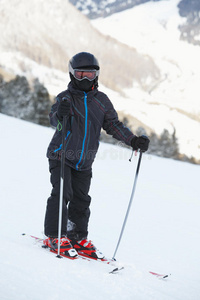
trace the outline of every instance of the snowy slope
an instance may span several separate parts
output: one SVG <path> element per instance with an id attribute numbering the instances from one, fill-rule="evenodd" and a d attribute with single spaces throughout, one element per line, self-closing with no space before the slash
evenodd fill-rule
<path id="1" fill-rule="evenodd" d="M 180 40 L 180 32 L 178 28 L 186 19 L 180 17 L 177 6 L 180 0 L 164 0 L 159 2 L 152 1 L 125 11 L 118 13 L 106 18 L 102 18 L 92 21 L 92 24 L 99 30 L 105 34 L 109 35 L 126 44 L 135 48 L 141 53 L 150 55 L 159 67 L 163 76 L 159 87 L 155 87 L 151 92 L 152 100 L 159 103 L 164 103 L 174 108 L 176 107 L 182 109 L 187 112 L 196 113 L 200 112 L 198 92 L 198 82 L 200 75 L 198 64 L 200 57 L 199 47 L 196 47 Z"/>
<path id="2" fill-rule="evenodd" d="M 118 13 L 106 18 L 100 18 L 92 21 L 92 24 L 103 33 L 115 38 L 127 45 L 136 48 L 138 52 L 151 56 L 161 72 L 162 78 L 158 85 L 154 86 L 150 93 L 145 93 L 136 85 L 131 89 L 124 91 L 129 99 L 124 99 L 120 101 L 116 101 L 117 109 L 127 112 L 152 128 L 158 133 L 165 128 L 172 132 L 176 127 L 176 133 L 179 140 L 180 148 L 180 152 L 200 159 L 200 141 L 199 137 L 200 123 L 199 87 L 200 73 L 199 65 L 200 57 L 200 52 L 199 47 L 189 44 L 180 40 L 180 32 L 178 28 L 186 19 L 180 17 L 177 6 L 180 0 L 164 0 L 162 1 L 151 1 L 128 10 Z"/>
<path id="3" fill-rule="evenodd" d="M 69 78 L 66 67 L 67 63 L 62 64 L 77 51 L 87 50 L 96 54 L 101 64 L 100 83 L 100 88 L 107 93 L 114 104 L 116 109 L 134 117 L 159 135 L 165 128 L 172 134 L 175 127 L 181 154 L 185 154 L 189 157 L 193 156 L 200 161 L 200 141 L 199 137 L 200 127 L 199 87 L 200 73 L 199 63 L 200 59 L 200 48 L 179 40 L 180 32 L 177 27 L 185 20 L 179 16 L 177 5 L 181 0 L 172 0 L 152 1 L 103 19 L 98 19 L 91 22 L 74 9 L 67 1 L 64 6 L 60 5 L 61 0 L 47 1 L 41 4 L 39 0 L 33 2 L 13 0 L 13 5 L 6 5 L 7 1 L 2 1 L 2 33 L 0 62 L 6 69 L 29 78 L 36 77 L 47 87 L 50 94 L 55 95 L 66 88 Z M 123 90 L 123 96 L 103 87 L 102 83 L 106 84 L 112 76 L 114 84 L 122 88 L 120 75 L 125 74 L 127 69 L 134 69 L 132 62 L 136 60 L 128 58 L 124 52 L 126 48 L 120 46 L 108 37 L 98 32 L 96 28 L 105 34 L 113 37 L 119 41 L 137 50 L 139 54 L 150 56 L 159 68 L 162 76 L 159 82 L 153 86 L 151 90 L 144 92 L 136 81 L 133 82 L 133 89 Z M 67 53 L 63 54 L 63 47 L 59 52 L 57 43 L 61 44 L 65 41 L 64 47 Z M 23 48 L 22 52 L 10 51 L 16 48 L 16 44 Z M 64 72 L 58 69 L 58 61 L 64 68 Z M 123 64 L 125 69 L 121 69 L 123 54 L 126 59 Z M 37 50 L 29 53 L 34 47 L 29 45 L 38 45 Z M 52 60 L 49 68 L 48 61 L 48 56 Z M 15 41 L 14 35 L 18 38 L 19 45 Z M 78 33 L 84 28 L 84 35 Z M 78 41 L 70 37 L 78 36 Z M 32 61 L 35 56 L 40 60 Z M 152 78 L 148 77 L 147 81 L 151 82 Z M 47 12 L 46 18 L 42 12 Z M 13 27 L 13 22 L 19 25 Z M 50 55 L 51 51 L 57 55 Z M 31 27 L 31 32 L 26 30 Z M 128 78 L 134 78 L 130 74 Z M 15 7 L 18 7 L 17 14 Z M 59 26 L 62 21 L 62 28 Z M 37 25 L 32 27 L 32 23 Z M 113 71 L 114 75 L 110 76 Z"/>
<path id="4" fill-rule="evenodd" d="M 25 299 L 34 300 L 79 299 L 87 300 L 94 299 L 101 300 L 105 299 L 170 300 L 198 300 L 200 292 L 199 281 L 200 253 L 199 230 L 200 226 L 199 211 L 200 205 L 198 184 L 199 186 L 200 167 L 194 165 L 151 156 L 147 154 L 143 156 L 136 192 L 126 229 L 116 258 L 126 266 L 125 270 L 117 275 L 108 275 L 109 267 L 96 262 L 61 260 L 57 259 L 54 254 L 48 253 L 31 239 L 21 236 L 22 232 L 42 236 L 46 200 L 50 192 L 48 165 L 45 156 L 47 146 L 54 130 L 5 116 L 0 114 L 0 124 L 3 129 L 0 133 L 1 145 L 0 151 L 1 161 L 1 176 L 0 199 L 1 203 L 0 218 L 0 239 L 2 244 L 0 248 L 0 294 L 2 300 L 20 300 Z M 114 251 L 129 200 L 137 162 L 137 158 L 133 159 L 132 164 L 128 161 L 131 151 L 120 147 L 102 144 L 93 169 L 93 180 L 90 193 L 93 199 L 91 207 L 92 213 L 90 223 L 90 237 L 94 242 L 107 256 L 111 257 Z M 172 273 L 171 277 L 165 281 L 159 280 L 148 273 L 149 270 L 162 273 Z"/>
<path id="5" fill-rule="evenodd" d="M 153 101 L 152 97 L 148 95 L 143 93 L 141 90 L 136 88 L 132 90 L 131 97 L 124 97 L 100 85 L 101 90 L 107 93 L 114 105 L 114 106 L 118 112 L 122 112 L 128 115 L 133 116 L 151 128 L 155 132 L 158 134 L 162 133 L 165 128 L 172 134 L 176 129 L 176 136 L 178 139 L 179 149 L 180 153 L 184 153 L 189 157 L 193 156 L 198 159 L 200 159 L 200 141 L 199 137 L 200 127 L 200 122 L 194 118 L 186 114 L 175 108 L 171 108 L 165 104 L 159 104 Z"/>

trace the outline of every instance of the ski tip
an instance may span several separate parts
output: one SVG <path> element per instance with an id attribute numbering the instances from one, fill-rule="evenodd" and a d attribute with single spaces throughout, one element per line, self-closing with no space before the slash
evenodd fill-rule
<path id="1" fill-rule="evenodd" d="M 111 271 L 110 270 L 109 274 L 115 274 L 124 269 L 124 267 L 119 267 L 115 268 Z"/>
<path id="2" fill-rule="evenodd" d="M 155 276 L 160 279 L 164 279 L 168 278 L 171 274 L 160 274 L 155 272 L 149 271 L 149 273 Z"/>
<path id="3" fill-rule="evenodd" d="M 113 270 L 108 273 L 111 274 L 112 274 L 118 271 L 118 268 L 117 268 L 113 269 Z"/>

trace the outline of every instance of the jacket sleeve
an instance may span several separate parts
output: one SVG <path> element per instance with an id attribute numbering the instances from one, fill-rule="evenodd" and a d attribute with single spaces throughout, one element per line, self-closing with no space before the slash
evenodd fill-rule
<path id="1" fill-rule="evenodd" d="M 52 105 L 51 111 L 49 115 L 50 123 L 53 127 L 57 127 L 59 120 L 57 116 L 57 111 L 60 100 L 60 99 L 57 95 L 55 104 Z"/>
<path id="2" fill-rule="evenodd" d="M 123 123 L 118 120 L 118 116 L 110 100 L 107 98 L 106 106 L 106 110 L 104 119 L 103 128 L 107 133 L 107 134 L 111 135 L 116 139 L 120 141 L 122 141 L 129 146 L 131 146 L 131 141 L 134 136 L 134 134 L 126 127 L 125 127 Z"/>

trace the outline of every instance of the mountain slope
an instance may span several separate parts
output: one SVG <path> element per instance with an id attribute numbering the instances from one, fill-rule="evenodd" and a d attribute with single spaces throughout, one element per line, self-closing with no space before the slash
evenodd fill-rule
<path id="1" fill-rule="evenodd" d="M 130 89 L 123 90 L 129 98 L 134 100 L 133 102 L 127 99 L 120 102 L 115 99 L 118 104 L 116 108 L 132 115 L 158 132 L 165 127 L 173 133 L 174 128 L 178 138 L 181 152 L 200 158 L 200 154 L 199 150 L 200 144 L 198 134 L 200 127 L 199 85 L 200 71 L 198 63 L 200 60 L 200 54 L 199 47 L 189 44 L 180 40 L 179 26 L 185 21 L 179 15 L 179 10 L 178 5 L 181 0 L 171 0 L 155 2 L 151 1 L 128 10 L 113 15 L 109 17 L 97 19 L 91 22 L 100 32 L 105 33 L 128 45 L 136 48 L 141 53 L 147 54 L 151 56 L 159 67 L 161 71 L 161 79 L 159 83 L 155 85 L 149 93 L 144 93 L 135 85 Z"/>
<path id="2" fill-rule="evenodd" d="M 127 1 L 121 0 L 111 0 L 113 1 L 106 0 L 102 1 L 96 0 L 70 0 L 71 3 L 75 6 L 84 14 L 88 16 L 89 18 L 94 19 L 98 17 L 106 17 L 113 14 L 124 10 L 129 9 L 137 5 L 150 1 L 151 0 L 131 0 Z M 161 0 L 156 0 L 159 1 Z"/>
<path id="3" fill-rule="evenodd" d="M 143 4 L 147 2 L 155 2 L 166 1 L 164 0 L 131 0 L 127 1 L 121 0 L 111 0 L 113 1 L 106 0 L 102 1 L 96 0 L 70 0 L 71 3 L 84 14 L 91 19 L 95 19 L 99 17 L 106 17 L 112 15 L 121 11 L 127 10 L 136 6 Z M 180 0 L 178 5 L 179 11 L 180 16 L 185 17 L 186 21 L 179 27 L 181 34 L 181 39 L 185 40 L 195 45 L 200 45 L 200 4 L 199 0 Z"/>
<path id="4" fill-rule="evenodd" d="M 179 12 L 181 16 L 186 18 L 186 22 L 180 26 L 181 33 L 181 37 L 182 39 L 187 41 L 192 44 L 200 46 L 200 4 L 199 0 L 192 0 L 194 1 L 186 0 L 181 0 L 178 6 L 179 8 Z"/>
<path id="5" fill-rule="evenodd" d="M 148 300 L 189 300 L 198 300 L 200 289 L 198 280 L 200 262 L 199 251 L 200 247 L 199 236 L 199 229 L 200 225 L 199 212 L 200 205 L 198 188 L 200 172 L 199 166 L 158 158 L 144 153 L 133 203 L 123 238 L 116 257 L 121 262 L 125 263 L 125 270 L 118 275 L 108 275 L 109 267 L 96 263 L 90 263 L 86 261 L 70 261 L 66 259 L 57 259 L 54 254 L 49 253 L 42 249 L 30 239 L 20 235 L 24 232 L 42 237 L 46 200 L 50 192 L 48 165 L 45 156 L 47 146 L 53 134 L 54 130 L 19 120 L 0 114 L 0 126 L 6 128 L 0 132 L 1 143 L 5 146 L 0 148 L 0 155 L 4 158 L 1 163 L 1 180 L 0 199 L 1 203 L 0 218 L 2 248 L 0 246 L 0 291 L 2 300 L 20 300 L 24 299 L 35 300 L 42 300 L 46 298 L 50 300 L 70 298 L 87 300 L 98 299 L 129 300 L 133 299 Z M 101 144 L 93 170 L 93 178 L 90 193 L 92 197 L 89 237 L 108 256 L 112 256 L 114 251 L 131 193 L 138 158 L 133 159 L 131 164 L 128 160 L 132 151 L 123 148 L 109 145 Z M 158 280 L 148 273 L 149 270 L 172 274 L 167 281 Z"/>
<path id="6" fill-rule="evenodd" d="M 1 67 L 9 69 L 17 69 L 17 71 L 33 77 L 38 73 L 44 73 L 44 80 L 47 81 L 49 77 L 62 77 L 58 72 L 54 74 L 52 68 L 62 71 L 67 72 L 68 60 L 76 53 L 82 51 L 86 51 L 94 53 L 98 58 L 103 67 L 101 74 L 101 81 L 107 86 L 120 91 L 124 87 L 131 87 L 134 80 L 144 89 L 150 88 L 159 78 L 159 70 L 148 55 L 141 55 L 133 48 L 122 44 L 111 38 L 104 36 L 100 33 L 91 25 L 90 21 L 77 10 L 67 1 L 58 0 L 46 1 L 35 0 L 31 1 L 21 0 L 12 0 L 10 1 L 1 1 L 0 12 L 0 16 L 1 20 L 0 27 L 1 34 L 0 47 L 1 56 L 0 61 Z M 116 78 L 116 69 L 119 75 Z M 35 69 L 40 68 L 40 72 Z"/>

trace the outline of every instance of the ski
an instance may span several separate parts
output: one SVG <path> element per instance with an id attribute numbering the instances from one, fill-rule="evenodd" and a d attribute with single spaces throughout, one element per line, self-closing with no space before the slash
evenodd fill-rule
<path id="1" fill-rule="evenodd" d="M 45 245 L 40 246 L 44 249 L 46 249 L 53 253 L 57 254 L 56 258 L 57 257 L 58 258 L 62 258 L 63 257 L 67 258 L 71 260 L 74 260 L 78 258 L 78 256 L 70 257 L 61 252 L 59 255 L 58 255 L 56 251 L 52 249 Z M 37 241 L 40 242 L 39 238 Z"/>
<path id="2" fill-rule="evenodd" d="M 94 261 L 101 262 L 105 264 L 107 264 L 111 266 L 115 267 L 111 272 L 110 270 L 109 274 L 115 274 L 119 272 L 119 271 L 124 269 L 124 267 L 118 265 L 118 264 L 115 260 L 107 258 L 105 258 L 105 257 L 101 259 L 89 257 L 81 252 L 77 254 L 79 255 L 75 257 L 70 257 L 65 255 L 64 253 L 60 253 L 59 257 L 58 255 L 56 256 L 60 258 L 64 257 L 67 258 L 71 260 L 82 259 L 88 261 Z M 57 252 L 52 249 L 51 249 L 47 246 L 44 245 L 43 242 L 44 239 L 31 235 L 24 233 L 23 232 L 22 236 L 27 236 L 34 239 L 36 242 L 42 244 L 42 248 L 45 249 L 46 249 L 53 253 L 57 254 Z"/>
<path id="3" fill-rule="evenodd" d="M 60 253 L 60 258 L 63 257 L 67 258 L 71 260 L 82 259 L 88 261 L 95 261 L 110 265 L 111 266 L 115 268 L 108 273 L 111 274 L 116 274 L 123 270 L 124 270 L 125 267 L 121 265 L 116 261 L 112 259 L 106 258 L 105 257 L 101 259 L 89 257 L 86 255 L 82 253 L 79 253 L 79 255 L 75 257 L 69 257 L 65 255 L 63 254 L 65 253 Z M 21 235 L 26 236 L 27 236 L 34 239 L 36 242 L 42 244 L 42 248 L 46 248 L 47 249 L 51 252 L 57 254 L 57 252 L 44 245 L 43 244 L 43 238 L 41 238 L 31 235 L 24 233 Z M 159 279 L 166 279 L 172 274 L 162 274 L 150 271 L 148 273 Z"/>
<path id="4" fill-rule="evenodd" d="M 115 268 L 111 271 L 110 270 L 109 274 L 115 274 L 124 269 L 124 267 L 119 267 Z"/>
<path id="5" fill-rule="evenodd" d="M 168 278 L 171 274 L 160 274 L 155 272 L 149 271 L 150 274 L 155 276 L 160 279 L 164 279 Z"/>

